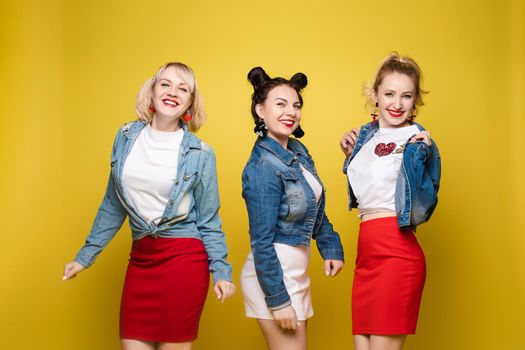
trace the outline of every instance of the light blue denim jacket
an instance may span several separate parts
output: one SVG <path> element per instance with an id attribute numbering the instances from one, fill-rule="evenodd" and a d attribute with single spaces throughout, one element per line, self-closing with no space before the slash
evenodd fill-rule
<path id="1" fill-rule="evenodd" d="M 302 173 L 300 165 L 308 170 L 322 184 L 317 174 L 313 161 L 304 145 L 296 139 L 289 139 L 287 151 L 280 144 L 270 137 L 264 137 L 257 140 L 242 175 L 243 196 L 245 200 L 249 217 L 250 239 L 257 277 L 263 291 L 268 309 L 278 309 L 290 304 L 290 298 L 283 281 L 283 272 L 274 248 L 273 243 L 282 243 L 294 246 L 309 246 L 312 238 L 316 239 L 317 246 L 323 259 L 344 260 L 343 250 L 339 236 L 333 229 L 325 213 L 325 188 L 318 203 L 312 190 Z"/>
<path id="2" fill-rule="evenodd" d="M 209 258 L 209 265 L 214 281 L 223 280 L 231 281 L 231 265 L 226 261 L 227 249 L 218 211 L 220 206 L 216 170 L 215 156 L 212 149 L 183 126 L 184 132 L 177 172 L 167 206 L 159 223 L 145 221 L 126 197 L 122 185 L 122 173 L 125 161 L 130 152 L 135 141 L 146 123 L 138 121 L 125 124 L 118 132 L 113 145 L 111 157 L 111 170 L 106 192 L 84 246 L 80 250 L 75 259 L 79 263 L 86 268 L 92 265 L 98 255 L 114 236 L 128 215 L 133 240 L 137 240 L 149 235 L 154 237 L 185 238 L 193 238 L 200 239 L 204 245 Z M 179 212 L 179 205 L 184 195 L 191 197 L 188 212 Z"/>
<path id="3" fill-rule="evenodd" d="M 441 163 L 439 152 L 436 143 L 432 139 L 432 147 L 421 141 L 414 143 L 407 143 L 403 152 L 403 159 L 396 185 L 395 194 L 395 206 L 399 228 L 410 227 L 415 230 L 416 226 L 428 221 L 433 213 L 438 201 L 437 195 L 440 183 Z M 377 122 L 367 124 L 361 127 L 355 146 L 350 156 L 345 159 L 343 171 L 347 175 L 347 169 L 352 160 L 361 149 L 365 143 L 369 141 L 379 129 Z M 357 200 L 348 182 L 349 210 L 358 206 Z M 425 130 L 421 125 L 414 123 L 420 131 Z"/>

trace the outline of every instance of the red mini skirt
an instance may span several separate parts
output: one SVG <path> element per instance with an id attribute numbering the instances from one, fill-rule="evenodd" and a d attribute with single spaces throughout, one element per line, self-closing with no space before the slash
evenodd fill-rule
<path id="1" fill-rule="evenodd" d="M 197 339 L 199 321 L 204 305 L 209 285 L 209 274 L 208 257 L 202 242 L 198 239 L 188 238 L 154 238 L 150 235 L 133 242 L 122 295 L 120 315 L 120 338 L 158 342 L 186 342 Z"/>
<path id="2" fill-rule="evenodd" d="M 425 279 L 426 272 L 424 255 L 413 232 L 409 230 L 400 230 L 397 225 L 397 217 L 388 217 L 370 220 L 361 223 L 360 228 L 352 295 L 352 310 L 353 334 L 393 335 L 398 334 L 415 334 L 419 310 Z"/>

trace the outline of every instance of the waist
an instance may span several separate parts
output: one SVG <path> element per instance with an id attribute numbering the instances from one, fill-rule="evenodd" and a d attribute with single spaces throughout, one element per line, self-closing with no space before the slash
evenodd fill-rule
<path id="1" fill-rule="evenodd" d="M 365 222 L 371 220 L 380 218 L 393 217 L 397 217 L 397 215 L 395 211 L 384 210 L 380 210 L 378 211 L 374 211 L 359 215 L 360 218 L 362 222 Z"/>
<path id="2" fill-rule="evenodd" d="M 202 236 L 195 226 L 187 225 L 175 225 L 168 228 L 160 228 L 156 227 L 146 228 L 141 228 L 131 227 L 133 242 L 149 236 L 155 238 L 193 238 L 197 239 L 202 240 Z"/>

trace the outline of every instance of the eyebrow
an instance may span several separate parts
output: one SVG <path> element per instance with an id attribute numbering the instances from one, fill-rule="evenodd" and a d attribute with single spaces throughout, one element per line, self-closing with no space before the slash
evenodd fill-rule
<path id="1" fill-rule="evenodd" d="M 164 80 L 170 83 L 174 83 L 169 79 L 165 78 L 161 78 L 160 80 L 159 78 L 159 82 L 163 81 Z M 189 85 L 183 81 L 181 79 L 181 82 L 177 85 L 183 85 L 189 88 Z"/>
<path id="2" fill-rule="evenodd" d="M 285 102 L 289 102 L 287 100 L 281 97 L 276 97 L 275 100 L 281 100 Z M 297 101 L 292 104 L 300 104 L 300 101 Z"/>
<path id="3" fill-rule="evenodd" d="M 411 93 L 411 94 L 415 93 L 414 91 L 410 90 L 406 91 L 400 93 L 402 94 Z M 386 89 L 385 92 L 397 92 L 396 90 L 388 89 Z"/>

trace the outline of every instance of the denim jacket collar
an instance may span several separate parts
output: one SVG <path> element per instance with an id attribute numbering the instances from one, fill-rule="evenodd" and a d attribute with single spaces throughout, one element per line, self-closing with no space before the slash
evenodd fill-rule
<path id="1" fill-rule="evenodd" d="M 184 134 L 183 139 L 181 145 L 182 155 L 184 155 L 191 149 L 198 149 L 203 150 L 202 143 L 196 136 L 189 132 L 186 124 L 182 122 L 179 122 L 180 127 L 184 130 Z M 132 141 L 133 142 L 140 133 L 145 126 L 149 124 L 144 121 L 140 120 L 137 122 L 131 122 L 124 125 L 123 130 L 123 134 L 127 137 L 128 141 Z"/>
<path id="2" fill-rule="evenodd" d="M 286 165 L 290 165 L 294 159 L 295 155 L 299 155 L 303 157 L 307 156 L 304 151 L 299 142 L 294 139 L 290 138 L 288 141 L 288 148 L 293 152 L 291 152 L 284 148 L 275 140 L 272 137 L 267 136 L 263 137 L 259 137 L 257 141 L 258 145 L 266 149 L 272 153 Z"/>

